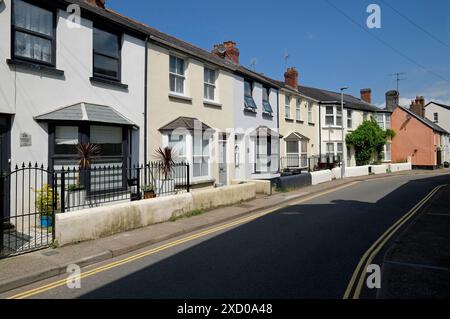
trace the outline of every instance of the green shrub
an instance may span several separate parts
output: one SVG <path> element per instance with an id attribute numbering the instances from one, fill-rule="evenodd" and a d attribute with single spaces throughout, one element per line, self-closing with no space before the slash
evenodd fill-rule
<path id="1" fill-rule="evenodd" d="M 59 206 L 59 194 L 55 192 L 56 198 L 54 198 L 54 192 L 52 188 L 46 183 L 41 190 L 32 189 L 36 193 L 36 197 L 35 204 L 36 202 L 36 207 L 41 216 L 48 216 L 53 214 L 55 208 Z"/>

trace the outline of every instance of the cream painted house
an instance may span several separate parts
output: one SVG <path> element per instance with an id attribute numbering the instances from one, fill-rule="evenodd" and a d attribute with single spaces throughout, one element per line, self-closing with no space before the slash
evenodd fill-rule
<path id="1" fill-rule="evenodd" d="M 147 153 L 149 161 L 155 160 L 155 152 L 158 148 L 169 146 L 175 150 L 178 161 L 190 163 L 190 180 L 193 187 L 205 187 L 217 185 L 227 185 L 235 177 L 232 163 L 233 145 L 228 142 L 233 124 L 233 73 L 227 63 L 207 52 L 192 47 L 188 44 L 172 38 L 172 48 L 155 41 L 148 45 L 148 149 Z"/>
<path id="2" fill-rule="evenodd" d="M 293 68 L 289 68 L 285 74 L 285 81 L 281 90 L 279 95 L 280 115 L 280 132 L 283 137 L 280 142 L 281 166 L 281 170 L 308 170 L 310 167 L 310 157 L 319 155 L 319 101 L 300 93 L 298 89 L 298 72 Z"/>

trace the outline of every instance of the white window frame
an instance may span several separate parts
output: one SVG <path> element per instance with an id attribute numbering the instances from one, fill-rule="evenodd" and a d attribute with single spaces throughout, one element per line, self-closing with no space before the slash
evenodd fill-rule
<path id="1" fill-rule="evenodd" d="M 351 110 L 347 110 L 347 128 L 349 129 L 353 129 L 353 111 Z"/>
<path id="2" fill-rule="evenodd" d="M 439 114 L 440 113 L 436 112 L 433 114 L 434 118 L 434 123 L 437 123 L 438 125 L 439 121 Z"/>
<path id="3" fill-rule="evenodd" d="M 302 101 L 301 99 L 297 99 L 296 102 L 296 120 L 300 122 L 302 121 L 301 110 Z"/>
<path id="4" fill-rule="evenodd" d="M 205 138 L 203 133 L 201 137 L 201 142 L 202 154 L 197 155 L 196 153 L 195 155 L 195 138 L 198 136 L 192 136 L 192 175 L 194 180 L 200 180 L 209 178 L 211 175 L 211 157 L 212 139 L 210 138 Z M 203 175 L 195 176 L 194 173 L 194 166 L 196 162 L 196 159 L 200 159 L 205 161 L 206 162 L 208 167 L 207 171 L 207 175 Z M 208 148 L 207 152 L 205 152 L 205 148 L 203 145 L 203 141 L 208 141 Z"/>
<path id="5" fill-rule="evenodd" d="M 313 124 L 314 124 L 313 108 L 313 104 L 311 102 L 307 102 L 308 116 L 308 123 Z"/>
<path id="6" fill-rule="evenodd" d="M 336 106 L 335 109 L 335 125 L 339 127 L 342 127 L 344 123 L 343 122 L 343 118 L 344 108 L 343 110 L 342 106 Z"/>
<path id="7" fill-rule="evenodd" d="M 335 126 L 336 124 L 336 115 L 335 106 L 333 106 L 327 105 L 329 106 L 325 106 L 325 126 L 328 127 Z M 332 118 L 332 124 L 328 123 L 328 119 L 329 119 Z M 328 112 L 331 107 L 332 113 L 330 113 Z"/>
<path id="8" fill-rule="evenodd" d="M 184 59 L 178 56 L 171 54 L 169 57 L 169 89 L 170 93 L 178 95 L 186 95 L 186 75 L 187 63 L 186 59 Z M 171 69 L 171 63 L 172 59 L 175 59 L 175 70 L 177 70 L 178 63 L 179 61 L 183 61 L 183 69 L 182 73 L 172 72 Z M 182 81 L 182 92 L 177 92 L 177 79 L 181 79 Z M 171 85 L 171 79 L 175 77 L 175 82 L 174 80 L 175 85 L 174 90 L 172 90 Z"/>
<path id="9" fill-rule="evenodd" d="M 217 101 L 217 93 L 216 95 L 217 89 L 217 70 L 206 66 L 204 68 L 204 99 L 207 101 L 213 101 L 213 102 Z M 206 75 L 207 71 L 209 73 L 213 72 L 213 82 L 208 82 L 207 79 Z M 206 93 L 209 92 L 206 88 L 212 88 L 213 96 L 213 98 L 208 97 Z"/>
<path id="10" fill-rule="evenodd" d="M 290 96 L 286 96 L 285 99 L 285 119 L 291 120 L 291 98 Z"/>

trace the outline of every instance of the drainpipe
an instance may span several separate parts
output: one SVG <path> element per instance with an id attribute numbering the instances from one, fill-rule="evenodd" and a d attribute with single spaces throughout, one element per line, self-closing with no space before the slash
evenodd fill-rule
<path id="1" fill-rule="evenodd" d="M 277 120 L 278 134 L 281 135 L 280 128 L 280 124 L 279 107 L 279 89 L 277 89 Z M 278 160 L 278 171 L 280 174 L 281 170 L 281 140 L 279 137 L 278 144 L 278 155 L 279 159 Z"/>
<path id="2" fill-rule="evenodd" d="M 144 82 L 144 180 L 147 181 L 147 170 L 145 169 L 145 165 L 147 165 L 148 157 L 148 102 L 148 50 L 149 36 L 147 36 L 145 40 L 145 68 L 144 66 L 145 71 Z"/>
<path id="3" fill-rule="evenodd" d="M 322 156 L 322 125 L 321 110 L 322 104 L 323 103 L 319 102 L 319 163 Z"/>

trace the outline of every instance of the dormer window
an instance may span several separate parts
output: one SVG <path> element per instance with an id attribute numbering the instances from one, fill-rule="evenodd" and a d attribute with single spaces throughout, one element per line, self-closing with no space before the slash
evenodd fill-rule
<path id="1" fill-rule="evenodd" d="M 253 111 L 256 111 L 257 107 L 255 102 L 253 98 L 253 86 L 251 82 L 247 81 L 245 81 L 244 84 L 244 97 L 245 109 Z"/>
<path id="2" fill-rule="evenodd" d="M 271 106 L 269 98 L 270 96 L 270 88 L 263 87 L 263 105 L 264 113 L 271 115 L 273 114 L 273 110 Z"/>

